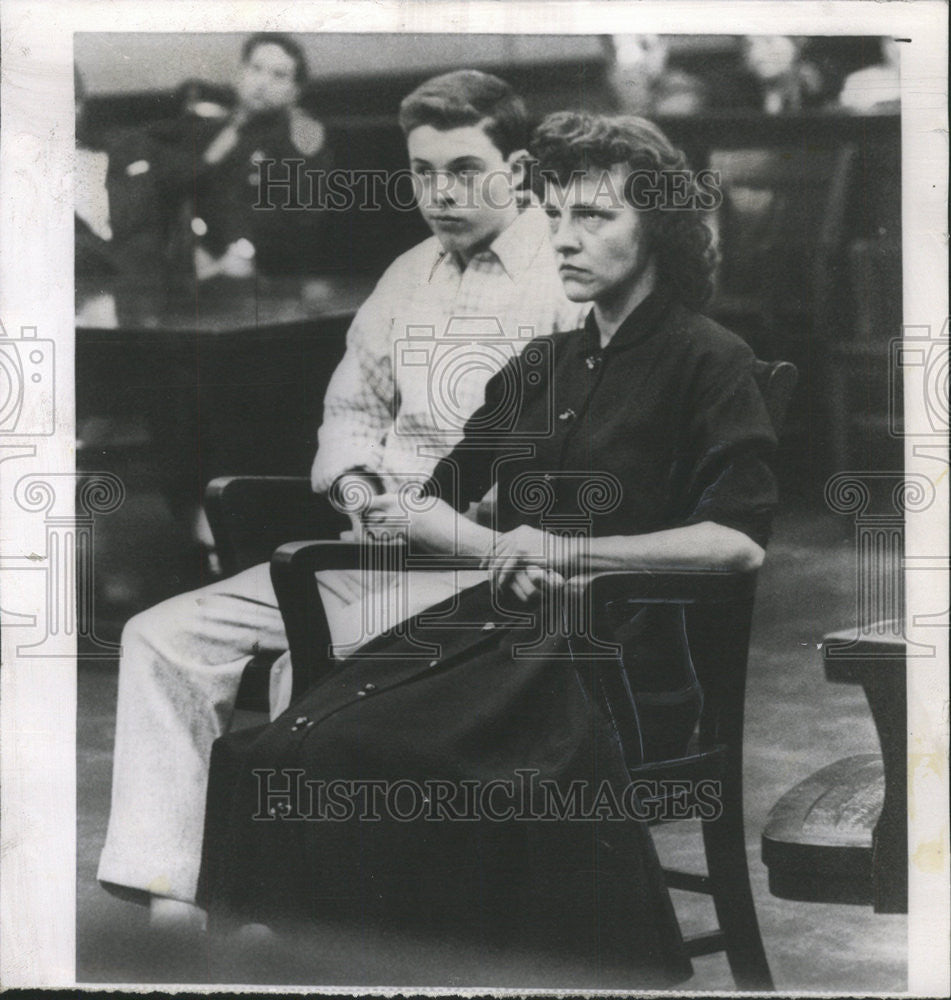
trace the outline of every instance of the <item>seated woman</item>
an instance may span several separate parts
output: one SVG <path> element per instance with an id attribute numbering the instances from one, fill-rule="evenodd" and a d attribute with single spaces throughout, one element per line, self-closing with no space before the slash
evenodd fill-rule
<path id="1" fill-rule="evenodd" d="M 753 375 L 753 354 L 742 341 L 696 311 L 709 293 L 713 259 L 709 232 L 681 189 L 673 206 L 661 199 L 666 173 L 684 170 L 683 156 L 645 120 L 561 113 L 548 117 L 534 136 L 554 245 L 568 296 L 595 304 L 584 329 L 534 342 L 488 384 L 484 406 L 469 421 L 463 441 L 439 465 L 407 516 L 402 497 L 380 496 L 365 515 L 370 537 L 409 516 L 410 543 L 434 551 L 481 556 L 491 579 L 415 619 L 410 633 L 374 640 L 266 728 L 232 734 L 215 743 L 198 901 L 214 913 L 263 924 L 310 917 L 411 922 L 514 948 L 569 949 L 638 970 L 638 985 L 684 978 L 689 969 L 647 829 L 602 807 L 605 787 L 620 801 L 629 778 L 618 732 L 589 693 L 590 660 L 525 612 L 535 603 L 553 600 L 567 576 L 580 571 L 676 566 L 755 570 L 762 561 L 777 491 L 768 463 L 776 441 Z M 679 615 L 645 616 L 624 644 L 644 689 L 681 691 L 692 679 Z M 698 715 L 694 690 L 669 725 L 643 725 L 643 756 L 667 756 L 682 748 Z M 499 490 L 495 530 L 466 521 L 457 514 L 495 483 Z"/>

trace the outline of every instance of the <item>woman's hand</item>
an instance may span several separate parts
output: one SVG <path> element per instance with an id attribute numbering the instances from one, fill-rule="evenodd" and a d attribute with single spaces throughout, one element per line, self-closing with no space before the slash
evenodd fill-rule
<path id="1" fill-rule="evenodd" d="M 523 602 L 534 600 L 546 589 L 560 588 L 564 583 L 563 577 L 550 565 L 551 557 L 550 537 L 544 532 L 524 525 L 497 536 L 492 550 L 482 563 L 490 571 L 490 577 L 498 594 L 510 592 Z"/>
<path id="2" fill-rule="evenodd" d="M 545 569 L 535 565 L 529 565 L 523 568 L 518 569 L 508 577 L 506 586 L 508 591 L 520 601 L 527 604 L 537 602 L 545 592 L 558 592 L 564 585 L 564 577 L 559 573 L 550 569 Z M 495 583 L 498 593 L 504 592 L 499 584 Z"/>

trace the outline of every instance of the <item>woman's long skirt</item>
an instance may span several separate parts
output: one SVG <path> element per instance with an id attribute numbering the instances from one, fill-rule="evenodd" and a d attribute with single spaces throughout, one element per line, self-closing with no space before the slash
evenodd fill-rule
<path id="1" fill-rule="evenodd" d="M 600 661 L 571 655 L 563 638 L 540 636 L 537 625 L 517 627 L 493 604 L 486 584 L 414 621 L 408 634 L 380 637 L 268 725 L 219 738 L 213 750 L 198 901 L 216 917 L 270 923 L 309 917 L 387 923 L 498 946 L 567 952 L 638 969 L 637 985 L 679 981 L 691 973 L 648 829 L 639 819 L 617 733 L 592 695 L 592 679 Z"/>

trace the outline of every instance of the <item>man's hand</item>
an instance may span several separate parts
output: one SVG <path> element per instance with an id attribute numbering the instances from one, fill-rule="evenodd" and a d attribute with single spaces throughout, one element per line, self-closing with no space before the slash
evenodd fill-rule
<path id="1" fill-rule="evenodd" d="M 374 497 L 360 515 L 362 537 L 379 541 L 406 540 L 410 522 L 410 518 L 398 494 L 392 493 L 385 493 Z"/>
<path id="2" fill-rule="evenodd" d="M 340 512 L 347 514 L 351 522 L 351 531 L 343 533 L 344 540 L 361 541 L 366 537 L 363 518 L 374 498 L 383 492 L 383 484 L 377 474 L 361 469 L 355 469 L 337 476 L 328 494 L 331 505 Z"/>
<path id="3" fill-rule="evenodd" d="M 210 166 L 216 165 L 224 160 L 233 150 L 237 144 L 241 128 L 246 124 L 249 116 L 245 108 L 238 107 L 229 118 L 226 124 L 203 153 L 203 160 Z"/>

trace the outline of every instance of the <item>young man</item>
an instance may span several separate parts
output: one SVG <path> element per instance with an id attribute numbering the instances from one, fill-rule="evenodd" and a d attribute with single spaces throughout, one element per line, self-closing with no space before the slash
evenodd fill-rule
<path id="1" fill-rule="evenodd" d="M 464 420 L 482 403 L 484 384 L 531 336 L 578 328 L 587 308 L 567 301 L 558 278 L 543 213 L 520 193 L 528 129 L 525 105 L 502 80 L 477 71 L 460 71 L 431 79 L 403 101 L 400 112 L 422 212 L 436 235 L 396 260 L 356 315 L 348 335 L 347 351 L 329 386 L 312 479 L 316 491 L 357 489 L 366 494 L 395 487 L 406 476 L 424 478 L 461 437 Z M 202 915 L 192 907 L 199 866 L 208 766 L 212 742 L 227 729 L 242 668 L 254 652 L 283 651 L 287 645 L 266 565 L 174 599 L 131 619 L 123 633 L 111 817 L 98 875 L 102 882 L 151 894 L 153 923 L 201 923 Z M 363 585 L 357 574 L 335 573 L 321 575 L 321 594 L 337 648 L 370 637 L 362 620 Z M 467 584 L 462 574 L 428 574 L 436 579 L 399 593 L 384 579 L 384 607 L 399 609 L 377 627 L 385 627 Z"/>

